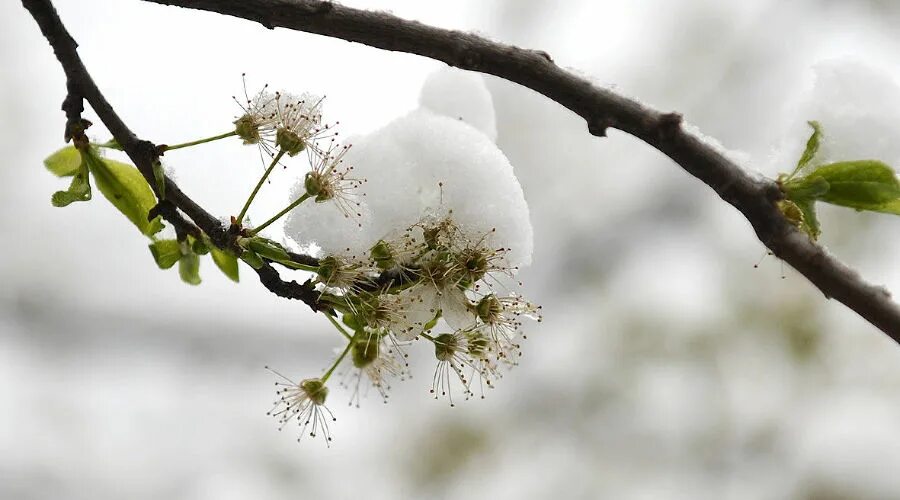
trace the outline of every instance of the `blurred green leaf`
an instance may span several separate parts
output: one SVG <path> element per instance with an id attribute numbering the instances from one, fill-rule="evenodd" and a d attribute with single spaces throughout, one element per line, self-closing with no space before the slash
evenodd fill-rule
<path id="1" fill-rule="evenodd" d="M 815 204 L 815 200 L 799 200 L 794 202 L 797 207 L 802 213 L 803 216 L 800 228 L 809 235 L 812 240 L 817 240 L 821 232 L 814 204 Z"/>
<path id="2" fill-rule="evenodd" d="M 210 248 L 205 241 L 191 237 L 189 237 L 193 251 L 199 255 L 205 255 L 210 252 Z"/>
<path id="3" fill-rule="evenodd" d="M 179 242 L 175 240 L 158 240 L 150 244 L 149 248 L 158 266 L 162 269 L 168 269 L 181 259 L 182 255 Z"/>
<path id="4" fill-rule="evenodd" d="M 828 192 L 830 185 L 823 177 L 815 176 L 808 176 L 802 178 L 793 180 L 788 182 L 783 185 L 783 189 L 786 197 L 791 200 L 812 199 L 818 198 Z"/>
<path id="5" fill-rule="evenodd" d="M 183 254 L 179 261 L 179 273 L 182 280 L 186 283 L 193 285 L 198 285 L 202 282 L 199 273 L 200 260 L 198 255 L 192 251 L 189 250 Z"/>
<path id="6" fill-rule="evenodd" d="M 212 259 L 220 270 L 230 279 L 235 282 L 239 282 L 239 268 L 237 258 L 233 255 L 227 252 L 220 250 L 215 247 L 211 246 L 209 247 Z"/>
<path id="7" fill-rule="evenodd" d="M 157 190 L 160 200 L 164 200 L 166 198 L 165 187 L 166 189 L 165 178 L 165 174 L 161 162 L 155 161 L 152 165 L 152 170 Z"/>
<path id="8" fill-rule="evenodd" d="M 863 210 L 872 205 L 880 205 L 891 201 L 900 198 L 900 185 L 892 168 L 878 160 L 860 160 L 834 163 L 819 167 L 809 174 L 810 178 L 819 177 L 825 180 L 830 188 L 818 197 L 819 200 L 834 204 Z"/>
<path id="9" fill-rule="evenodd" d="M 44 160 L 45 167 L 52 173 L 59 177 L 70 176 L 75 175 L 78 171 L 82 164 L 82 157 L 79 151 L 73 146 L 67 146 L 53 153 Z"/>
<path id="10" fill-rule="evenodd" d="M 434 318 L 427 323 L 423 326 L 423 331 L 428 331 L 434 328 L 437 324 L 442 314 L 440 310 L 435 314 Z"/>
<path id="11" fill-rule="evenodd" d="M 291 260 L 286 250 L 280 244 L 262 237 L 255 236 L 255 237 L 250 238 L 248 246 L 261 257 L 269 259 L 277 262 L 284 261 L 290 262 Z"/>
<path id="12" fill-rule="evenodd" d="M 812 160 L 819 149 L 822 135 L 822 130 L 820 124 L 816 121 L 809 121 L 808 123 L 813 129 L 813 131 L 807 142 L 806 147 L 801 157 L 798 162 L 795 172 L 797 172 L 805 166 Z"/>
<path id="13" fill-rule="evenodd" d="M 259 269 L 264 266 L 264 262 L 261 257 L 252 250 L 248 249 L 244 249 L 240 257 L 243 261 L 255 269 Z"/>
<path id="14" fill-rule="evenodd" d="M 343 323 L 354 331 L 361 329 L 361 326 L 356 316 L 352 314 L 344 314 L 342 318 Z"/>
<path id="15" fill-rule="evenodd" d="M 91 187 L 89 181 L 89 170 L 86 162 L 82 161 L 72 180 L 68 189 L 64 191 L 58 191 L 53 194 L 51 198 L 52 205 L 56 207 L 64 207 L 74 202 L 89 201 L 92 197 Z"/>
<path id="16" fill-rule="evenodd" d="M 152 191 L 141 174 L 134 166 L 113 160 L 105 159 L 92 151 L 85 155 L 85 159 L 94 177 L 96 185 L 108 200 L 146 235 L 154 234 L 163 228 L 163 224 L 158 217 L 148 222 L 149 211 L 156 205 L 156 199 Z"/>

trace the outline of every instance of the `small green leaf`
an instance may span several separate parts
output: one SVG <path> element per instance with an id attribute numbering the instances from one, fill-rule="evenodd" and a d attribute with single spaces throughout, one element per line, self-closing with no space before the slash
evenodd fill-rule
<path id="1" fill-rule="evenodd" d="M 52 173 L 59 177 L 70 176 L 75 175 L 78 171 L 82 164 L 82 158 L 80 152 L 73 146 L 67 146 L 53 153 L 44 160 L 45 167 Z"/>
<path id="2" fill-rule="evenodd" d="M 200 260 L 198 255 L 189 250 L 187 253 L 184 253 L 179 261 L 179 273 L 182 280 L 186 283 L 193 285 L 198 285 L 202 282 L 199 273 Z"/>
<path id="3" fill-rule="evenodd" d="M 158 266 L 162 269 L 168 269 L 181 259 L 182 255 L 179 242 L 175 240 L 157 240 L 150 244 L 149 248 Z"/>
<path id="4" fill-rule="evenodd" d="M 111 138 L 108 142 L 97 145 L 100 147 L 122 151 L 125 149 L 118 143 L 118 142 L 115 138 Z"/>
<path id="5" fill-rule="evenodd" d="M 279 244 L 273 241 L 257 236 L 250 239 L 248 243 L 249 248 L 256 252 L 260 256 L 277 262 L 282 261 L 286 261 L 290 262 L 290 257 L 285 249 Z"/>
<path id="6" fill-rule="evenodd" d="M 264 262 L 261 257 L 252 250 L 248 249 L 244 249 L 240 257 L 243 261 L 255 269 L 259 269 L 264 266 Z"/>
<path id="7" fill-rule="evenodd" d="M 95 151 L 91 150 L 85 156 L 85 160 L 94 176 L 95 182 L 102 194 L 147 236 L 152 235 L 162 229 L 163 225 L 158 217 L 148 222 L 148 213 L 156 203 L 156 199 L 152 191 L 141 174 L 134 166 L 113 160 L 101 158 Z"/>
<path id="8" fill-rule="evenodd" d="M 799 229 L 807 234 L 814 242 L 820 234 L 820 229 L 814 206 L 815 200 L 809 199 L 804 200 L 783 200 L 778 203 L 778 207 L 787 220 Z"/>
<path id="9" fill-rule="evenodd" d="M 799 161 L 795 172 L 798 171 L 808 164 L 814 157 L 820 146 L 822 134 L 822 130 L 818 121 L 809 121 L 808 123 L 813 129 L 813 131 L 807 142 L 806 147 Z"/>
<path id="10" fill-rule="evenodd" d="M 361 329 L 361 326 L 356 316 L 351 314 L 344 314 L 342 318 L 342 322 L 347 326 L 355 331 Z"/>
<path id="11" fill-rule="evenodd" d="M 436 326 L 438 321 L 442 315 L 440 310 L 435 314 L 434 318 L 427 323 L 423 326 L 423 331 L 428 331 L 432 329 Z"/>
<path id="12" fill-rule="evenodd" d="M 165 182 L 166 178 L 161 162 L 155 160 L 152 165 L 152 170 L 157 190 L 160 200 L 164 200 L 166 196 L 165 190 L 166 186 Z"/>
<path id="13" fill-rule="evenodd" d="M 790 181 L 784 184 L 783 188 L 786 198 L 792 200 L 815 199 L 827 193 L 830 187 L 829 183 L 822 177 L 813 175 L 801 178 Z"/>
<path id="14" fill-rule="evenodd" d="M 210 247 L 204 241 L 200 239 L 196 239 L 192 237 L 189 237 L 193 251 L 200 255 L 205 255 L 210 252 Z"/>
<path id="15" fill-rule="evenodd" d="M 809 177 L 820 177 L 826 180 L 829 186 L 828 191 L 817 198 L 822 201 L 847 207 L 863 209 L 867 206 L 884 204 L 900 197 L 900 185 L 892 168 L 878 160 L 860 160 L 834 163 L 819 167 L 810 173 Z"/>
<path id="16" fill-rule="evenodd" d="M 212 246 L 209 247 L 212 259 L 220 270 L 230 279 L 235 282 L 239 282 L 239 269 L 237 259 L 235 256 L 229 253 L 218 249 L 218 248 Z"/>
<path id="17" fill-rule="evenodd" d="M 821 232 L 813 200 L 802 200 L 795 202 L 796 206 L 800 209 L 803 215 L 803 220 L 800 229 L 807 233 L 813 241 L 817 240 Z"/>
<path id="18" fill-rule="evenodd" d="M 52 205 L 56 207 L 64 207 L 74 202 L 89 201 L 92 197 L 91 187 L 89 181 L 89 171 L 86 161 L 81 163 L 76 173 L 74 173 L 73 178 L 68 189 L 64 191 L 59 191 L 54 193 L 51 198 Z"/>

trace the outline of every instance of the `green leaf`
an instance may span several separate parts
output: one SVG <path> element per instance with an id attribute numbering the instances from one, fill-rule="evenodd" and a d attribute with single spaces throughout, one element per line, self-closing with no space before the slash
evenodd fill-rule
<path id="1" fill-rule="evenodd" d="M 355 315 L 349 314 L 344 314 L 342 318 L 342 322 L 354 331 L 362 329 L 360 323 L 358 319 Z"/>
<path id="2" fill-rule="evenodd" d="M 158 266 L 162 269 L 168 269 L 181 259 L 182 255 L 179 242 L 175 240 L 157 240 L 150 244 L 149 248 Z"/>
<path id="3" fill-rule="evenodd" d="M 230 279 L 235 282 L 239 282 L 239 269 L 237 259 L 235 256 L 227 252 L 220 250 L 215 247 L 211 246 L 209 247 L 212 259 L 220 270 Z"/>
<path id="4" fill-rule="evenodd" d="M 834 163 L 819 167 L 809 174 L 809 177 L 820 177 L 826 180 L 829 186 L 828 191 L 817 198 L 822 201 L 847 207 L 863 209 L 867 206 L 884 204 L 900 197 L 900 185 L 892 168 L 878 160 L 860 160 Z"/>
<path id="5" fill-rule="evenodd" d="M 244 249 L 240 257 L 243 261 L 255 269 L 259 269 L 264 266 L 264 262 L 260 256 L 253 251 L 249 249 Z"/>
<path id="6" fill-rule="evenodd" d="M 807 234 L 814 242 L 820 234 L 820 228 L 814 206 L 816 200 L 808 199 L 806 200 L 783 200 L 778 203 L 778 207 L 787 220 L 799 229 Z"/>
<path id="7" fill-rule="evenodd" d="M 817 240 L 821 232 L 813 200 L 804 200 L 795 202 L 797 207 L 799 208 L 803 215 L 803 219 L 800 228 L 802 230 L 808 234 L 813 241 Z"/>
<path id="8" fill-rule="evenodd" d="M 92 197 L 91 187 L 89 181 L 89 172 L 87 162 L 82 161 L 76 173 L 75 173 L 68 189 L 64 191 L 59 191 L 54 193 L 51 198 L 52 205 L 56 207 L 64 207 L 74 202 L 89 201 Z"/>
<path id="9" fill-rule="evenodd" d="M 166 188 L 165 180 L 166 180 L 164 171 L 161 162 L 155 160 L 152 165 L 152 170 L 157 190 L 160 199 L 163 200 L 166 198 L 165 188 Z"/>
<path id="10" fill-rule="evenodd" d="M 428 331 L 434 328 L 436 325 L 442 314 L 440 310 L 435 314 L 434 318 L 427 323 L 423 326 L 423 331 Z"/>
<path id="11" fill-rule="evenodd" d="M 45 167 L 52 173 L 59 177 L 70 176 L 75 175 L 78 171 L 82 164 L 82 157 L 79 151 L 73 146 L 67 146 L 53 153 L 44 160 Z"/>
<path id="12" fill-rule="evenodd" d="M 827 193 L 830 188 L 829 183 L 823 177 L 817 176 L 809 176 L 793 180 L 788 182 L 783 185 L 783 190 L 786 197 L 791 200 L 798 200 L 815 199 Z"/>
<path id="13" fill-rule="evenodd" d="M 885 203 L 879 204 L 862 204 L 852 207 L 859 211 L 868 211 L 899 215 L 900 215 L 900 199 L 896 199 Z"/>
<path id="14" fill-rule="evenodd" d="M 813 131 L 807 142 L 806 147 L 801 157 L 798 162 L 795 172 L 798 171 L 808 164 L 814 157 L 820 146 L 822 134 L 822 130 L 820 124 L 816 121 L 809 121 L 808 123 L 813 129 Z"/>
<path id="15" fill-rule="evenodd" d="M 200 255 L 205 255 L 210 252 L 210 247 L 206 243 L 206 242 L 200 239 L 196 239 L 189 236 L 189 240 L 191 241 L 191 245 L 194 252 Z"/>
<path id="16" fill-rule="evenodd" d="M 97 145 L 100 147 L 122 151 L 125 149 L 118 143 L 118 142 L 115 138 L 111 138 L 108 142 Z"/>
<path id="17" fill-rule="evenodd" d="M 141 174 L 134 166 L 113 160 L 101 158 L 95 151 L 91 150 L 84 158 L 94 176 L 95 182 L 102 194 L 147 236 L 152 235 L 162 229 L 163 225 L 158 217 L 148 222 L 148 213 L 156 203 L 156 199 L 152 191 Z"/>
<path id="18" fill-rule="evenodd" d="M 286 261 L 290 262 L 290 257 L 285 249 L 279 244 L 273 241 L 257 236 L 250 239 L 248 243 L 249 248 L 255 252 L 260 256 L 277 262 L 282 261 Z"/>
<path id="19" fill-rule="evenodd" d="M 189 250 L 187 253 L 184 253 L 179 261 L 179 273 L 182 280 L 186 283 L 193 285 L 198 285 L 202 282 L 199 273 L 200 260 L 198 255 Z"/>

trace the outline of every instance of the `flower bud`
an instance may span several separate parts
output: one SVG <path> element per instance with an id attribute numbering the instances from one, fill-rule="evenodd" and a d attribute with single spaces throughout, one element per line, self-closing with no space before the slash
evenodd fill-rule
<path id="1" fill-rule="evenodd" d="M 325 403 L 328 393 L 328 389 L 325 384 L 321 379 L 307 379 L 300 382 L 300 387 L 312 403 L 316 405 L 322 405 Z"/>

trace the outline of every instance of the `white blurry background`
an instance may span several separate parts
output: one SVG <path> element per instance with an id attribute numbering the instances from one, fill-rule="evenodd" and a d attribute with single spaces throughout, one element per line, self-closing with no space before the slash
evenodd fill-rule
<path id="1" fill-rule="evenodd" d="M 770 257 L 753 270 L 764 249 L 741 216 L 660 154 L 618 131 L 603 140 L 589 136 L 582 120 L 532 92 L 488 76 L 498 119 L 498 143 L 514 165 L 531 208 L 535 234 L 534 265 L 521 273 L 527 295 L 544 306 L 545 323 L 530 330 L 522 363 L 484 399 L 451 407 L 428 396 L 431 366 L 422 348 L 412 381 L 395 385 L 390 405 L 370 396 L 359 410 L 343 406 L 350 394 L 336 389 L 329 399 L 338 416 L 331 450 L 318 441 L 298 444 L 265 414 L 274 395 L 266 363 L 302 378 L 326 367 L 336 340 L 323 318 L 266 292 L 245 269 L 243 283 L 233 286 L 205 262 L 201 287 L 180 284 L 176 272 L 157 271 L 140 234 L 101 197 L 63 209 L 50 207 L 50 194 L 66 185 L 42 169 L 41 159 L 62 145 L 64 79 L 49 47 L 18 1 L 0 3 L 0 211 L 6 226 L 0 239 L 0 498 L 147 499 L 353 498 L 614 498 L 619 499 L 900 498 L 900 347 L 839 304 L 827 301 L 801 277 Z M 805 142 L 803 99 L 810 94 L 816 62 L 839 57 L 862 61 L 898 76 L 900 4 L 889 0 L 719 1 L 710 0 L 437 2 L 358 0 L 353 5 L 381 9 L 443 27 L 476 31 L 499 40 L 548 51 L 562 66 L 667 110 L 676 110 L 728 148 L 745 152 L 748 166 L 771 176 L 790 167 L 773 161 L 782 146 Z M 365 133 L 414 108 L 422 81 L 440 63 L 209 14 L 130 1 L 58 0 L 57 5 L 97 82 L 125 120 L 142 138 L 171 143 L 225 131 L 239 110 L 229 97 L 240 92 L 242 71 L 251 84 L 327 93 L 327 116 L 341 121 L 344 134 Z M 235 212 L 262 168 L 250 148 L 221 144 L 166 155 L 169 165 L 184 189 L 217 215 Z M 866 276 L 899 291 L 900 218 L 822 209 L 823 243 Z M 280 172 L 254 207 L 261 216 L 282 207 L 296 172 Z M 881 143 L 900 141 L 900 127 L 890 122 L 858 133 Z M 868 102 L 897 102 L 900 90 L 885 85 Z M 107 138 L 99 125 L 90 131 L 99 139 Z"/>

